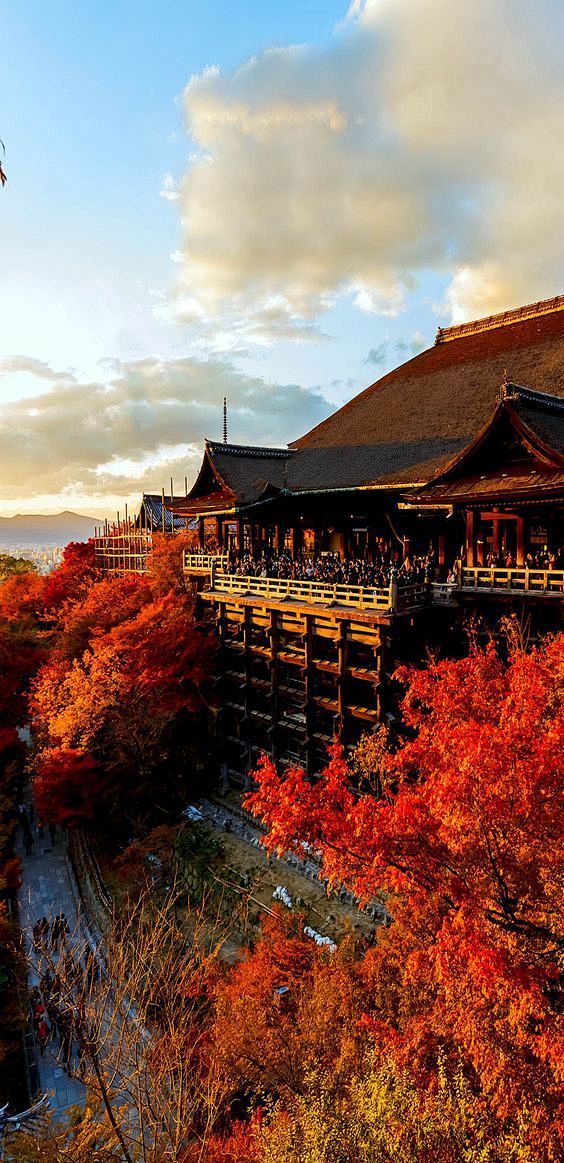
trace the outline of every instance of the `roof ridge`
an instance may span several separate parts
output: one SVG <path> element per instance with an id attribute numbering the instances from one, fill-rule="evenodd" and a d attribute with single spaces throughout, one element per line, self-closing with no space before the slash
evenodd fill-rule
<path id="1" fill-rule="evenodd" d="M 272 447 L 239 445 L 206 439 L 206 445 L 213 453 L 220 452 L 229 455 L 237 455 L 262 457 L 281 458 L 290 456 L 295 450 L 287 448 L 284 449 Z"/>
<path id="2" fill-rule="evenodd" d="M 558 311 L 564 310 L 564 293 L 551 298 L 540 301 L 457 325 L 437 329 L 435 341 L 436 345 L 481 332 L 497 328 Z"/>
<path id="3" fill-rule="evenodd" d="M 549 411 L 564 412 L 564 398 L 548 393 L 543 392 L 510 382 L 506 382 L 501 385 L 500 394 L 500 400 L 521 400 L 535 404 Z"/>

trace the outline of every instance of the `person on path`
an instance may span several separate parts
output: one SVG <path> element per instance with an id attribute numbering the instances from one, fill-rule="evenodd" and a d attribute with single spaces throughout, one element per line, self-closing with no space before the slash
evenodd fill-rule
<path id="1" fill-rule="evenodd" d="M 49 1028 L 44 1016 L 41 1016 L 37 1024 L 37 1035 L 41 1056 L 43 1056 L 49 1033 Z"/>
<path id="2" fill-rule="evenodd" d="M 57 952 L 59 944 L 61 944 L 61 953 L 65 942 L 66 936 L 70 931 L 64 912 L 62 912 L 53 918 L 51 925 L 51 945 L 54 952 Z"/>
<path id="3" fill-rule="evenodd" d="M 30 856 L 33 847 L 34 841 L 27 815 L 20 816 L 20 820 L 23 836 L 23 840 L 25 851 L 27 856 Z"/>

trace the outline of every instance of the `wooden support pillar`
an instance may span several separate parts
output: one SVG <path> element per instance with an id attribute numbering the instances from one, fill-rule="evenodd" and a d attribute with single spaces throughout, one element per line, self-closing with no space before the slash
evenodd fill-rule
<path id="1" fill-rule="evenodd" d="M 442 567 L 445 565 L 445 533 L 439 533 L 438 538 L 438 565 Z"/>
<path id="2" fill-rule="evenodd" d="M 220 650 L 224 649 L 226 634 L 226 625 L 225 602 L 219 602 L 217 608 L 216 624 L 217 628 L 217 632 Z"/>
<path id="3" fill-rule="evenodd" d="M 278 611 L 271 609 L 270 614 L 270 659 L 271 705 L 272 730 L 271 743 L 271 757 L 275 763 L 278 758 L 278 745 L 279 699 L 278 689 L 279 681 L 279 636 Z"/>
<path id="4" fill-rule="evenodd" d="M 348 621 L 342 620 L 339 624 L 339 636 L 337 641 L 338 653 L 338 675 L 337 682 L 338 690 L 337 694 L 338 710 L 338 725 L 336 733 L 337 740 L 341 741 L 344 729 L 346 712 L 347 680 L 347 666 L 348 658 L 347 639 Z"/>
<path id="5" fill-rule="evenodd" d="M 205 546 L 205 525 L 204 518 L 200 517 L 198 520 L 198 534 L 199 546 L 200 550 L 203 550 Z"/>
<path id="6" fill-rule="evenodd" d="M 516 538 L 516 563 L 518 567 L 523 567 L 525 563 L 524 530 L 524 519 L 521 515 L 517 517 Z"/>
<path id="7" fill-rule="evenodd" d="M 236 531 L 236 550 L 239 555 L 243 553 L 244 547 L 244 521 L 241 517 L 237 518 Z"/>
<path id="8" fill-rule="evenodd" d="M 377 681 L 374 688 L 377 713 L 379 722 L 383 722 L 384 714 L 383 710 L 382 691 L 384 675 L 384 647 L 382 639 L 382 635 L 380 632 L 379 639 L 379 644 L 375 651 L 375 667 L 378 677 Z"/>
<path id="9" fill-rule="evenodd" d="M 224 549 L 223 548 L 223 530 L 224 528 L 222 519 L 220 517 L 216 517 L 216 538 L 217 544 L 220 550 Z"/>
<path id="10" fill-rule="evenodd" d="M 313 775 L 314 761 L 314 746 L 313 733 L 315 725 L 314 683 L 315 671 L 313 660 L 313 615 L 306 615 L 305 620 L 304 651 L 304 710 L 306 725 L 306 771 L 309 776 Z"/>
<path id="11" fill-rule="evenodd" d="M 243 635 L 244 653 L 244 673 L 245 677 L 244 688 L 244 717 L 247 722 L 244 732 L 248 732 L 248 724 L 250 709 L 250 692 L 252 680 L 252 653 L 251 649 L 252 641 L 252 607 L 246 606 L 244 610 Z M 249 744 L 249 755 L 251 754 Z"/>
<path id="12" fill-rule="evenodd" d="M 499 519 L 495 515 L 492 520 L 493 531 L 492 534 L 492 551 L 498 558 L 500 551 L 499 528 Z"/>
<path id="13" fill-rule="evenodd" d="M 466 564 L 470 567 L 474 567 L 475 563 L 475 547 L 474 510 L 466 510 Z"/>

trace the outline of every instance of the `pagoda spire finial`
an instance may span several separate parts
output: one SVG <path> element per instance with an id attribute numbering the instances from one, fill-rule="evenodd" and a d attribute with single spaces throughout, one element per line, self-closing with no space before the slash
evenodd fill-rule
<path id="1" fill-rule="evenodd" d="M 224 397 L 223 402 L 223 443 L 226 444 L 227 442 L 228 429 L 227 424 L 227 397 Z"/>

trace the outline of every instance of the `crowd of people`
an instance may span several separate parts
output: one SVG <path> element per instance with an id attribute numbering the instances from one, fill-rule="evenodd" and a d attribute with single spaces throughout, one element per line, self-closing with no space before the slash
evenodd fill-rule
<path id="1" fill-rule="evenodd" d="M 35 840 L 36 834 L 38 839 L 43 840 L 44 828 L 40 820 L 35 821 L 35 815 L 33 803 L 28 804 L 22 800 L 17 806 L 18 820 L 22 833 L 22 838 L 25 851 L 28 856 L 31 854 Z M 49 824 L 49 833 L 52 845 L 56 842 L 57 830 L 55 825 Z"/>
<path id="2" fill-rule="evenodd" d="M 293 558 L 287 553 L 264 553 L 258 558 L 246 553 L 236 560 L 231 561 L 228 568 L 229 573 L 236 576 L 248 576 L 317 582 L 334 585 L 342 584 L 368 587 L 387 588 L 394 579 L 400 584 L 413 584 L 433 580 L 436 566 L 434 551 L 431 546 L 425 554 L 413 554 L 394 548 L 388 543 L 383 542 L 376 547 L 371 560 L 356 557 L 343 559 L 336 553 L 323 553 L 317 556 L 306 554 Z"/>
<path id="3" fill-rule="evenodd" d="M 525 553 L 524 568 L 530 569 L 557 570 L 564 568 L 564 548 L 550 550 L 546 547 Z M 510 551 L 505 553 L 495 553 L 491 550 L 486 556 L 486 565 L 491 568 L 517 568 L 516 556 Z"/>
<path id="4" fill-rule="evenodd" d="M 94 954 L 89 950 L 81 956 L 79 951 L 68 944 L 69 925 L 62 911 L 49 921 L 46 917 L 39 918 L 33 926 L 33 941 L 40 968 L 45 960 L 48 966 L 40 973 L 39 984 L 30 991 L 30 999 L 34 1028 L 41 1055 L 48 1045 L 58 1057 L 65 1072 L 70 1074 L 75 1072 L 74 1063 L 76 1058 L 79 1077 L 84 1078 L 89 1049 L 83 1019 L 79 1013 L 80 996 L 91 994 L 99 979 L 100 969 Z"/>
<path id="5" fill-rule="evenodd" d="M 317 554 L 303 552 L 294 557 L 287 552 L 264 551 L 258 556 L 246 551 L 241 554 L 230 553 L 227 571 L 230 575 L 317 582 L 330 584 L 385 588 L 394 580 L 400 585 L 425 583 L 435 580 L 455 583 L 465 559 L 460 555 L 449 568 L 438 567 L 435 550 L 431 544 L 424 553 L 414 553 L 398 544 L 395 548 L 391 542 L 379 537 L 368 561 L 366 557 L 341 558 L 338 553 L 324 552 Z M 550 549 L 544 547 L 537 550 L 530 550 L 525 554 L 524 569 L 564 569 L 564 548 Z M 494 553 L 490 551 L 485 556 L 484 565 L 491 568 L 518 568 L 514 552 Z"/>

